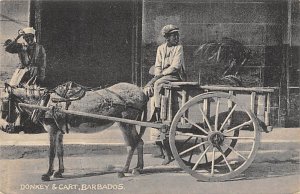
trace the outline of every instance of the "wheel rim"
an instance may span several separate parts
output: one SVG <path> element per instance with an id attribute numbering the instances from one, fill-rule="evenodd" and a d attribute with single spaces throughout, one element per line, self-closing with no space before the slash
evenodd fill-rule
<path id="1" fill-rule="evenodd" d="M 260 142 L 260 133 L 256 119 L 252 112 L 241 103 L 235 96 L 225 93 L 218 92 L 216 93 L 207 93 L 196 96 L 189 101 L 178 111 L 173 120 L 170 129 L 169 137 L 170 145 L 174 158 L 182 169 L 199 180 L 206 181 L 223 181 L 235 177 L 247 169 L 254 159 Z M 206 111 L 204 107 L 210 107 L 211 111 Z M 233 105 L 228 107 L 229 103 Z M 209 106 L 204 105 L 209 103 Z"/>

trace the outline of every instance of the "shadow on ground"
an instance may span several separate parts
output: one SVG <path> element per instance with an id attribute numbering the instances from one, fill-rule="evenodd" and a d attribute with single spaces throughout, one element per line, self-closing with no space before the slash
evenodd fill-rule
<path id="1" fill-rule="evenodd" d="M 274 160 L 266 162 L 258 163 L 255 162 L 251 164 L 252 165 L 241 174 L 235 178 L 227 181 L 253 180 L 271 178 L 277 177 L 281 177 L 299 174 L 300 170 L 300 162 L 297 158 L 284 161 L 276 161 Z M 141 176 L 143 177 L 161 173 L 164 174 L 176 173 L 178 175 L 184 175 L 188 174 L 180 168 L 176 166 L 176 162 L 172 162 L 170 165 L 164 166 L 160 165 L 154 166 L 148 166 L 144 168 L 143 172 L 139 175 L 135 175 L 131 174 L 131 171 L 125 174 L 125 179 L 129 177 Z M 67 179 L 72 179 L 88 177 L 92 177 L 104 175 L 109 174 L 114 174 L 118 177 L 117 173 L 121 171 L 121 166 L 111 166 L 106 169 L 99 171 L 92 171 L 96 169 L 85 169 L 85 172 L 80 173 L 73 170 L 67 174 L 62 178 L 62 180 Z M 75 174 L 69 174 L 73 171 Z M 53 179 L 56 180 L 61 180 L 61 179 Z"/>

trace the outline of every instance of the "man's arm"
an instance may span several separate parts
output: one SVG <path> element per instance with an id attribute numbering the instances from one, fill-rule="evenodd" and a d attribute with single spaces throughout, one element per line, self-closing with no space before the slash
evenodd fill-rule
<path id="1" fill-rule="evenodd" d="M 16 53 L 17 53 L 21 52 L 22 48 L 23 47 L 21 43 L 17 43 L 17 40 L 23 35 L 18 35 L 16 39 L 14 40 L 9 39 L 5 41 L 4 48 L 5 46 L 5 51 L 6 51 L 13 54 Z"/>
<path id="2" fill-rule="evenodd" d="M 155 64 L 154 67 L 155 65 L 154 74 L 156 76 L 161 75 L 162 71 L 162 58 L 161 47 L 158 47 L 157 51 Z"/>

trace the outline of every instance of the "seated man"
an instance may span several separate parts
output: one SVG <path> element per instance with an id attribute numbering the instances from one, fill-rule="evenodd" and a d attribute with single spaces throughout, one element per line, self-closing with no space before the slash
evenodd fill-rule
<path id="1" fill-rule="evenodd" d="M 151 120 L 160 119 L 161 95 L 163 89 L 163 85 L 170 82 L 180 81 L 184 81 L 186 76 L 185 77 L 185 72 L 184 57 L 183 48 L 181 44 L 179 44 L 179 28 L 175 26 L 170 24 L 163 27 L 162 34 L 165 38 L 166 42 L 158 47 L 156 57 L 154 68 L 154 78 L 148 83 L 146 87 L 150 88 L 154 87 L 153 95 L 154 97 L 154 105 L 155 107 Z M 167 140 L 161 141 L 158 136 L 156 143 L 165 154 L 161 153 L 160 155 L 165 159 L 163 164 L 167 164 L 171 162 L 171 153 Z M 149 73 L 153 72 L 153 68 L 151 68 Z M 148 94 L 152 95 L 148 89 Z"/>
<path id="2" fill-rule="evenodd" d="M 179 28 L 171 24 L 163 27 L 162 34 L 165 38 L 166 42 L 158 47 L 156 57 L 154 68 L 154 73 L 155 77 L 153 80 L 154 84 L 154 95 L 153 93 L 154 98 L 155 112 L 159 114 L 160 112 L 161 93 L 163 84 L 165 84 L 174 81 L 183 81 L 186 79 L 185 72 L 184 58 L 183 47 L 179 42 Z"/>

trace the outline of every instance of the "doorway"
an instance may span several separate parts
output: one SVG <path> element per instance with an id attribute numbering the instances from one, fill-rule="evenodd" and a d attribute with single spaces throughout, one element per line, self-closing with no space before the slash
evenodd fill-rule
<path id="1" fill-rule="evenodd" d="M 137 55 L 140 33 L 136 27 L 140 23 L 137 7 L 137 1 L 37 1 L 33 1 L 31 8 L 31 21 L 39 32 L 38 37 L 41 44 L 45 47 L 47 54 L 47 75 L 46 79 L 48 87 L 53 87 L 61 83 L 68 81 L 74 81 L 80 84 L 91 87 L 105 86 L 120 82 L 127 82 L 131 83 L 136 82 L 138 74 L 136 70 L 140 60 Z"/>

